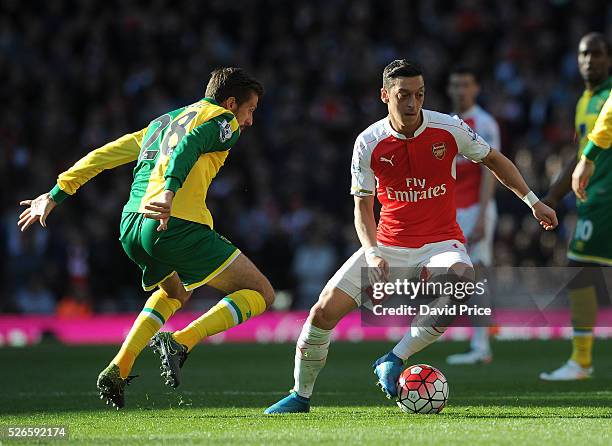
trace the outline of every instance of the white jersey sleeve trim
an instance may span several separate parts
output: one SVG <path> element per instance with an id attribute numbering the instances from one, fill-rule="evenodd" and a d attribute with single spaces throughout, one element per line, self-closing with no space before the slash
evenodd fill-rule
<path id="1" fill-rule="evenodd" d="M 375 175 L 371 166 L 371 159 L 373 151 L 380 141 L 389 136 L 389 132 L 385 125 L 385 118 L 370 126 L 357 137 L 354 147 L 351 165 L 351 194 L 357 196 L 364 196 L 375 195 L 376 187 L 376 180 Z"/>

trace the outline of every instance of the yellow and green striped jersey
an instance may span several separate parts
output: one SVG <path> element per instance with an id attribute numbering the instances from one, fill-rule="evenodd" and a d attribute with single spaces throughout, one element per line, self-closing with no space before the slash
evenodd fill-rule
<path id="1" fill-rule="evenodd" d="M 608 97 L 612 86 L 612 77 L 609 77 L 607 80 L 593 90 L 585 90 L 579 99 L 576 107 L 575 120 L 575 129 L 579 144 L 578 158 L 581 154 L 588 142 L 588 135 L 594 127 L 598 116 Z"/>
<path id="2" fill-rule="evenodd" d="M 578 101 L 576 109 L 575 124 L 577 136 L 579 140 L 578 159 L 582 154 L 589 142 L 588 136 L 594 128 L 598 117 L 609 96 L 612 85 L 612 77 L 609 78 L 593 90 L 585 90 Z M 597 168 L 590 180 L 586 190 L 588 199 L 585 201 L 577 201 L 577 207 L 580 209 L 586 207 L 603 205 L 608 207 L 610 203 L 609 194 L 612 189 L 612 151 L 608 150 L 601 153 L 597 160 Z"/>
<path id="3" fill-rule="evenodd" d="M 58 177 L 57 183 L 51 192 L 51 197 L 59 203 L 100 172 L 137 160 L 129 199 L 124 208 L 125 212 L 146 212 L 144 206 L 165 190 L 175 191 L 171 216 L 213 227 L 212 216 L 205 203 L 208 188 L 227 157 L 230 149 L 236 142 L 240 134 L 238 122 L 230 111 L 220 106 L 212 99 L 206 98 L 197 102 L 162 115 L 151 122 L 145 129 L 124 136 L 91 152 Z"/>
<path id="4" fill-rule="evenodd" d="M 600 113 L 592 130 L 588 135 L 588 139 L 589 141 L 583 153 L 589 159 L 594 160 L 601 151 L 610 149 L 612 145 L 612 89 Z"/>

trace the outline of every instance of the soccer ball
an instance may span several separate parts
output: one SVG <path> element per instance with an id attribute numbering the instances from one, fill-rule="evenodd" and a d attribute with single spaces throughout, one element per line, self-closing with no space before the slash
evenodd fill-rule
<path id="1" fill-rule="evenodd" d="M 420 414 L 439 413 L 445 407 L 448 397 L 449 390 L 447 380 L 443 374 L 436 368 L 425 364 L 417 364 L 406 368 L 399 377 L 397 391 L 398 397 L 397 404 L 403 412 Z"/>

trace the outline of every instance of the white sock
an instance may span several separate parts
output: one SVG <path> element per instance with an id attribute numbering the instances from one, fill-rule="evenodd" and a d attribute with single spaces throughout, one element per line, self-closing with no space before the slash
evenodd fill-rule
<path id="1" fill-rule="evenodd" d="M 297 342 L 296 347 L 294 374 L 295 384 L 293 390 L 303 397 L 308 398 L 312 395 L 314 384 L 319 373 L 325 365 L 329 347 L 332 330 L 326 330 L 313 326 L 307 321 L 303 327 Z"/>
<path id="2" fill-rule="evenodd" d="M 410 328 L 396 346 L 392 350 L 394 354 L 403 360 L 407 360 L 412 355 L 420 351 L 434 342 L 444 333 L 446 329 L 452 322 L 455 316 L 445 316 L 441 315 L 435 316 L 428 315 L 416 316 L 412 321 Z M 428 303 L 429 309 L 440 309 L 457 305 L 447 296 L 443 296 Z"/>
<path id="3" fill-rule="evenodd" d="M 471 339 L 470 346 L 472 350 L 486 353 L 490 352 L 490 345 L 489 338 L 488 327 L 473 327 L 473 333 Z"/>
<path id="4" fill-rule="evenodd" d="M 407 360 L 412 355 L 418 352 L 434 342 L 443 334 L 447 327 L 435 327 L 411 326 L 404 336 L 392 350 L 394 354 L 403 360 Z"/>

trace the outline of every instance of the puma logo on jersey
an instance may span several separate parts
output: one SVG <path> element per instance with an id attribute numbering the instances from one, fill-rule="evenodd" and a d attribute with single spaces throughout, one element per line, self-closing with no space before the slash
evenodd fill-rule
<path id="1" fill-rule="evenodd" d="M 381 156 L 379 160 L 381 162 L 386 162 L 390 164 L 392 166 L 394 166 L 393 159 L 395 155 L 392 155 L 391 158 L 386 158 Z"/>

